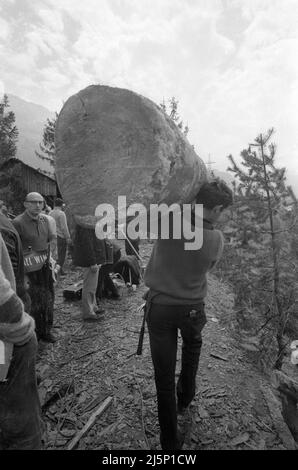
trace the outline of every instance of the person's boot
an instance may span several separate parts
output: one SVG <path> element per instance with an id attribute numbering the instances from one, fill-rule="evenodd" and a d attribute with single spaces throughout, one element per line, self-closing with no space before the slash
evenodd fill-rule
<path id="1" fill-rule="evenodd" d="M 117 292 L 113 292 L 110 297 L 111 299 L 115 300 L 119 300 L 121 297 L 119 293 Z"/>
<path id="2" fill-rule="evenodd" d="M 108 275 L 105 280 L 107 295 L 105 295 L 111 299 L 116 300 L 120 298 L 120 295 L 117 288 L 114 283 L 110 276 Z"/>
<path id="3" fill-rule="evenodd" d="M 98 315 L 95 313 L 93 314 L 88 315 L 90 316 L 84 317 L 83 318 L 83 322 L 87 322 L 87 323 L 91 322 L 91 323 L 93 322 L 97 322 L 101 320 L 102 319 L 102 315 Z"/>
<path id="4" fill-rule="evenodd" d="M 105 313 L 105 309 L 101 307 L 98 304 L 95 308 L 94 306 L 94 313 L 97 315 L 104 315 Z"/>
<path id="5" fill-rule="evenodd" d="M 45 341 L 43 342 L 54 343 L 57 341 L 57 338 L 50 332 L 42 336 L 40 336 L 40 340 Z"/>

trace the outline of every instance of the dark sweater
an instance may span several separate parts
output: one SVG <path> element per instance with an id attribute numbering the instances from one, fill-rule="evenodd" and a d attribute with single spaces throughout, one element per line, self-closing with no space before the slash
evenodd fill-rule
<path id="1" fill-rule="evenodd" d="M 7 217 L 0 213 L 0 232 L 6 245 L 10 258 L 13 267 L 16 283 L 17 294 L 23 299 L 24 294 L 25 296 L 24 277 L 24 261 L 23 257 L 22 244 L 19 235 L 17 231 L 11 222 Z"/>
<path id="2" fill-rule="evenodd" d="M 96 264 L 104 264 L 113 263 L 113 243 L 109 240 L 101 240 L 96 237 L 95 230 L 94 228 L 84 228 L 78 225 L 77 225 L 75 231 L 73 253 L 73 261 L 76 266 L 85 267 L 89 267 Z"/>
<path id="3" fill-rule="evenodd" d="M 207 294 L 207 279 L 206 274 L 215 264 L 221 256 L 223 249 L 223 237 L 220 231 L 214 230 L 211 224 L 204 221 L 203 230 L 203 244 L 201 248 L 197 250 L 185 250 L 184 245 L 186 239 L 174 239 L 164 240 L 160 239 L 156 241 L 145 273 L 145 283 L 150 289 L 152 294 L 159 294 L 154 296 L 153 303 L 176 305 L 174 304 L 193 304 L 201 302 Z"/>
<path id="4" fill-rule="evenodd" d="M 47 251 L 48 247 L 48 243 L 54 237 L 50 229 L 48 219 L 42 214 L 39 215 L 37 219 L 34 219 L 29 216 L 25 210 L 24 212 L 11 221 L 19 234 L 21 240 L 24 253 L 30 251 L 29 247 L 38 252 L 43 251 Z"/>

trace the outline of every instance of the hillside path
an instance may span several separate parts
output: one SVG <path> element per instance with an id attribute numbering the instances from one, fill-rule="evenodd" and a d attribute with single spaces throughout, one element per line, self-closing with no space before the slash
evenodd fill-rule
<path id="1" fill-rule="evenodd" d="M 132 449 L 160 449 L 155 390 L 148 335 L 146 329 L 142 356 L 135 356 L 143 313 L 139 309 L 142 303 L 142 295 L 146 289 L 144 285 L 139 286 L 135 292 L 130 292 L 125 285 L 121 289 L 122 297 L 119 301 L 107 300 L 103 301 L 106 312 L 102 320 L 95 324 L 84 324 L 80 315 L 80 301 L 66 302 L 63 298 L 63 288 L 81 279 L 81 270 L 68 268 L 68 275 L 59 281 L 56 287 L 56 301 L 54 331 L 59 338 L 56 344 L 41 344 L 37 367 L 41 380 L 39 391 L 42 403 L 46 405 L 43 414 L 45 425 L 45 449 L 65 449 L 70 441 L 83 426 L 101 402 L 109 395 L 113 398 L 112 403 L 79 442 L 77 449 L 127 450 Z M 279 421 L 278 404 L 267 380 L 247 359 L 247 353 L 239 348 L 229 329 L 230 320 L 233 313 L 233 296 L 229 289 L 210 275 L 206 312 L 208 321 L 203 331 L 203 344 L 197 380 L 197 393 L 189 412 L 181 423 L 185 433 L 184 450 L 225 449 L 289 449 L 294 448 L 288 428 Z M 140 248 L 145 260 L 149 258 L 148 245 Z M 181 341 L 179 337 L 177 376 L 180 365 Z M 53 395 L 59 390 L 58 400 Z M 47 401 L 52 396 L 52 403 Z"/>

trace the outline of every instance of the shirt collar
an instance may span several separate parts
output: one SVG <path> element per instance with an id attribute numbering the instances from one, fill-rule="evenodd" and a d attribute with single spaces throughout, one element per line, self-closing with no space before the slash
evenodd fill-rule
<path id="1" fill-rule="evenodd" d="M 208 220 L 204 218 L 203 219 L 203 228 L 209 230 L 214 230 L 214 227 L 212 223 Z"/>
<path id="2" fill-rule="evenodd" d="M 24 213 L 28 221 L 33 221 L 37 223 L 40 219 L 40 213 L 37 218 L 32 218 L 28 213 L 26 209 Z"/>
<path id="3" fill-rule="evenodd" d="M 203 229 L 212 230 L 214 230 L 214 227 L 212 223 L 208 220 L 204 218 L 203 219 Z M 195 226 L 195 214 L 196 213 L 192 212 L 191 217 L 191 225 L 194 226 Z"/>

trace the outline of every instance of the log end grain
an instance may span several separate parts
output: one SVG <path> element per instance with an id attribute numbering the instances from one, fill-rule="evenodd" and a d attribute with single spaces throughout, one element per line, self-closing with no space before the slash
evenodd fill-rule
<path id="1" fill-rule="evenodd" d="M 142 203 L 147 207 L 152 203 L 186 203 L 192 200 L 202 184 L 208 178 L 205 165 L 171 119 L 156 105 L 148 99 L 131 91 L 107 86 L 93 85 L 68 98 L 58 117 L 56 129 L 56 171 L 59 188 L 72 213 L 80 220 L 92 220 L 97 205 L 107 203 L 117 207 L 118 195 L 126 196 L 127 204 Z"/>

